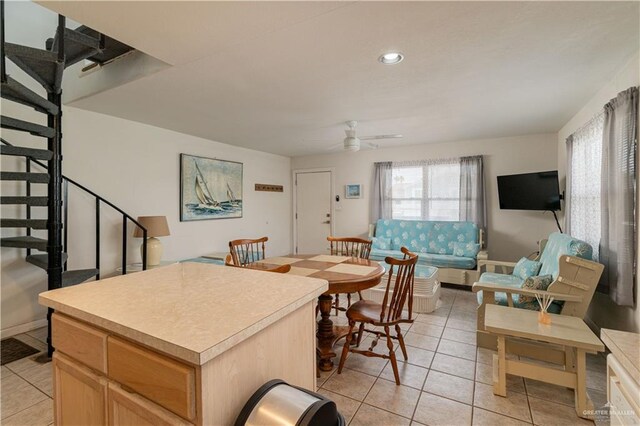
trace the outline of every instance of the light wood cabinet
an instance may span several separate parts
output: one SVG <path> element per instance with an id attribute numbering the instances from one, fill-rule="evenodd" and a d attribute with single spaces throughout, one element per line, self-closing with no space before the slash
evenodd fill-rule
<path id="1" fill-rule="evenodd" d="M 108 417 L 110 426 L 160 426 L 189 425 L 189 423 L 136 394 L 127 392 L 113 383 L 109 383 L 108 388 Z"/>
<path id="2" fill-rule="evenodd" d="M 107 382 L 106 378 L 98 375 L 68 358 L 56 351 L 53 356 L 53 369 L 55 412 L 55 425 L 81 425 L 85 426 L 104 425 L 106 421 Z"/>

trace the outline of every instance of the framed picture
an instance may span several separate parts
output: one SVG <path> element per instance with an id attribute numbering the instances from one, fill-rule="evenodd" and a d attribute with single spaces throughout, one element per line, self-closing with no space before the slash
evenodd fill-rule
<path id="1" fill-rule="evenodd" d="M 362 185 L 360 184 L 349 184 L 345 185 L 345 198 L 349 199 L 353 199 L 362 198 Z"/>
<path id="2" fill-rule="evenodd" d="M 241 218 L 243 214 L 243 163 L 228 161 L 181 154 L 180 159 L 180 221 L 234 218 Z"/>

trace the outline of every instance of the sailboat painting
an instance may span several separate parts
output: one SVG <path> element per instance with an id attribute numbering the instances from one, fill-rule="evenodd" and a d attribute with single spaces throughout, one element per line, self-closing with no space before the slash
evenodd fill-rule
<path id="1" fill-rule="evenodd" d="M 206 158 L 181 153 L 181 221 L 233 218 L 240 218 L 243 214 L 242 192 L 243 176 L 243 164 L 237 162 Z"/>

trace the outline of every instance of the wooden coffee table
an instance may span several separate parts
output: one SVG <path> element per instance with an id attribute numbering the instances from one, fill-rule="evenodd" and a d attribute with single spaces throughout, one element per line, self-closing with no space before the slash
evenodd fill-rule
<path id="1" fill-rule="evenodd" d="M 322 255 L 292 255 L 284 257 L 267 258 L 262 261 L 247 265 L 253 269 L 270 269 L 280 265 L 291 264 L 290 274 L 318 278 L 327 280 L 330 288 L 318 298 L 318 302 L 321 318 L 318 322 L 317 337 L 317 353 L 319 360 L 319 369 L 323 371 L 331 371 L 333 367 L 332 359 L 337 355 L 333 349 L 334 343 L 346 335 L 349 327 L 345 326 L 335 326 L 330 318 L 333 295 L 343 293 L 352 293 L 376 286 L 380 281 L 385 272 L 384 267 L 377 262 L 353 257 Z"/>
<path id="2" fill-rule="evenodd" d="M 485 313 L 485 330 L 498 336 L 498 353 L 493 362 L 494 394 L 506 397 L 506 375 L 509 374 L 541 381 L 573 389 L 575 393 L 575 407 L 578 417 L 593 418 L 593 405 L 586 392 L 586 353 L 595 353 L 604 351 L 604 345 L 580 318 L 562 315 L 551 314 L 551 325 L 543 325 L 538 322 L 538 312 L 529 310 L 496 305 L 487 305 Z M 512 338 L 531 340 L 544 344 L 565 346 L 565 364 L 563 369 L 549 367 L 534 363 L 506 358 L 506 339 Z"/>

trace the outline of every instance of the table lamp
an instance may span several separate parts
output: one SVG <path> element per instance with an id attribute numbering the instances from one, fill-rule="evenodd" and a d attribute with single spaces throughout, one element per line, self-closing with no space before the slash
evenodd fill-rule
<path id="1" fill-rule="evenodd" d="M 168 224 L 165 216 L 139 216 L 137 220 L 147 231 L 147 266 L 154 266 L 159 264 L 162 257 L 163 249 L 162 244 L 157 237 L 166 236 L 170 235 Z M 133 237 L 138 238 L 142 238 L 144 237 L 142 228 L 136 227 Z M 141 253 L 141 257 L 143 256 L 144 242 L 140 247 Z"/>

